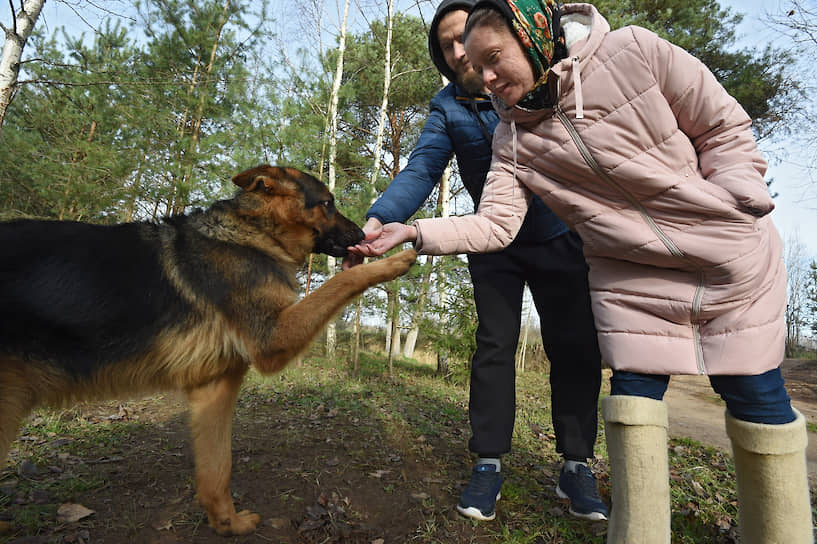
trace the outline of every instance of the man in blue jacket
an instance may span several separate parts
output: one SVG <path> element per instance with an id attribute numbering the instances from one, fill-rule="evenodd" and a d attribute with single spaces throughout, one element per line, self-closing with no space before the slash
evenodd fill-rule
<path id="1" fill-rule="evenodd" d="M 587 273 L 580 240 L 535 196 L 520 232 L 509 247 L 497 253 L 467 255 L 478 317 L 476 350 L 472 358 L 469 413 L 472 433 L 468 448 L 478 456 L 469 482 L 456 507 L 463 515 L 482 520 L 493 520 L 502 482 L 500 456 L 510 451 L 515 415 L 515 353 L 520 332 L 523 289 L 527 282 L 541 321 L 543 345 L 551 365 L 550 375 L 552 414 L 557 449 L 565 458 L 556 492 L 562 498 L 570 499 L 570 513 L 591 520 L 607 519 L 608 510 L 599 497 L 596 481 L 586 462 L 592 456 L 597 430 L 597 407 L 601 378 L 601 360 L 590 306 Z M 430 102 L 430 115 L 405 168 L 398 174 L 368 212 L 364 233 L 376 233 L 386 222 L 404 222 L 422 206 L 439 180 L 453 153 L 456 157 L 462 181 L 477 208 L 491 160 L 491 141 L 498 119 L 480 77 L 472 68 L 465 55 L 461 39 L 467 15 L 477 0 L 442 0 L 430 25 L 429 46 L 432 61 L 449 82 Z M 343 266 L 355 265 L 362 257 L 350 254 Z"/>

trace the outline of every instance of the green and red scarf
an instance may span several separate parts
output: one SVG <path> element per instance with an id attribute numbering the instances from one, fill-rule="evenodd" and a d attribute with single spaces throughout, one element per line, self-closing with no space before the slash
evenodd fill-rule
<path id="1" fill-rule="evenodd" d="M 564 48 L 564 39 L 560 32 L 559 21 L 559 7 L 556 0 L 503 0 L 509 8 L 513 18 L 510 22 L 533 65 L 535 83 L 533 89 L 519 102 L 520 106 L 532 109 L 537 109 L 548 106 L 551 102 L 546 84 L 554 59 L 562 56 Z"/>
<path id="2" fill-rule="evenodd" d="M 546 75 L 549 70 L 554 54 L 555 46 L 553 35 L 554 31 L 554 11 L 558 9 L 554 0 L 506 0 L 514 16 L 514 20 L 511 23 L 520 41 L 534 64 L 538 78 Z"/>

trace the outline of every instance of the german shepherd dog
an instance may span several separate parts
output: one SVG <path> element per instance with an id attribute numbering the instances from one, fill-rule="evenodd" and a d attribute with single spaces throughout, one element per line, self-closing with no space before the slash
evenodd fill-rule
<path id="1" fill-rule="evenodd" d="M 112 398 L 159 390 L 183 390 L 189 399 L 198 498 L 208 515 L 210 525 L 221 535 L 245 535 L 255 529 L 261 517 L 248 511 L 236 512 L 230 493 L 232 415 L 242 380 L 251 365 L 266 375 L 280 370 L 309 344 L 335 314 L 367 288 L 405 273 L 417 257 L 412 249 L 337 274 L 298 302 L 296 272 L 312 251 L 339 257 L 364 237 L 362 231 L 336 209 L 332 193 L 319 180 L 295 169 L 262 165 L 233 176 L 232 181 L 241 188 L 233 198 L 217 202 L 209 208 L 155 223 L 143 222 L 104 226 L 72 222 L 25 220 L 0 223 L 0 467 L 4 462 L 22 419 L 36 406 L 63 406 L 83 400 Z"/>

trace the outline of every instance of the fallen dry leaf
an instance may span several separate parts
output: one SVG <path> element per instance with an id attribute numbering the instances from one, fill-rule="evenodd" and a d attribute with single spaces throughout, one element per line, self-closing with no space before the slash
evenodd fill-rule
<path id="1" fill-rule="evenodd" d="M 266 525 L 276 529 L 283 529 L 290 525 L 289 520 L 281 518 L 269 518 L 265 523 Z"/>
<path id="2" fill-rule="evenodd" d="M 166 519 L 153 522 L 151 526 L 158 531 L 167 530 L 171 530 L 173 527 L 173 523 L 172 519 Z"/>
<path id="3" fill-rule="evenodd" d="M 87 508 L 80 504 L 72 503 L 65 503 L 58 508 L 57 515 L 57 521 L 61 523 L 73 523 L 85 518 L 95 513 L 94 511 Z"/>

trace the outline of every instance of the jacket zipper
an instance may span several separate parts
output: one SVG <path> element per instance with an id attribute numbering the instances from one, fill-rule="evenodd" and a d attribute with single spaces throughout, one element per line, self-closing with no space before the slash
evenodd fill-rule
<path id="1" fill-rule="evenodd" d="M 556 116 L 568 132 L 582 157 L 586 163 L 596 175 L 622 195 L 639 213 L 645 222 L 673 256 L 687 260 L 686 256 L 662 230 L 639 201 L 634 196 L 611 177 L 602 169 L 561 107 L 558 103 L 554 108 Z M 697 318 L 701 310 L 703 291 L 703 274 L 699 272 L 698 283 L 692 305 L 692 321 L 693 336 L 696 349 L 696 360 L 699 374 L 706 374 L 700 337 L 700 326 Z"/>

